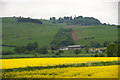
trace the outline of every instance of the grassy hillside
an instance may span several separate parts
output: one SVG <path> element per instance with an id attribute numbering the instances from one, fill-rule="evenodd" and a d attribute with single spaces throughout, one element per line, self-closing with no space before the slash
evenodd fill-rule
<path id="1" fill-rule="evenodd" d="M 79 27 L 77 26 L 76 28 L 72 28 L 73 30 L 77 30 L 78 31 L 77 34 L 77 40 L 75 41 L 77 45 L 78 44 L 82 44 L 83 45 L 88 44 L 89 46 L 90 42 L 95 41 L 100 42 L 102 44 L 106 41 L 115 42 L 113 41 L 118 41 L 118 31 L 117 26 L 107 26 L 101 25 L 97 25 L 95 26 L 85 26 Z M 86 38 L 91 38 L 89 39 L 84 39 Z M 95 38 L 92 38 L 93 37 Z"/>
<path id="2" fill-rule="evenodd" d="M 50 46 L 50 43 L 54 38 L 59 29 L 64 27 L 65 29 L 67 26 L 69 26 L 64 23 L 59 23 L 53 24 L 48 20 L 40 20 L 44 23 L 42 24 L 33 23 L 27 22 L 17 22 L 17 18 L 10 17 L 8 18 L 4 18 L 2 19 L 3 23 L 2 31 L 3 39 L 2 37 L 3 43 L 1 44 L 6 45 L 13 45 L 20 46 L 28 44 L 26 43 L 34 42 L 38 42 L 39 46 L 39 47 L 46 46 Z M 106 26 L 102 25 L 96 26 L 77 26 L 76 28 L 76 24 L 73 28 L 72 26 L 73 31 L 75 30 L 79 31 L 77 33 L 77 40 L 75 40 L 75 44 L 79 44 L 84 45 L 88 44 L 88 45 L 93 41 L 97 41 L 101 43 L 102 44 L 104 44 L 102 43 L 106 41 L 110 41 L 112 42 L 117 41 L 118 35 L 117 37 L 118 33 L 118 30 L 116 26 Z M 3 47 L 3 50 L 13 50 L 14 48 Z M 84 39 L 86 38 L 90 37 L 89 38 L 91 39 Z M 91 37 L 94 37 L 92 40 Z"/>
<path id="3" fill-rule="evenodd" d="M 57 32 L 59 28 L 65 27 L 67 25 L 63 24 L 53 24 L 49 22 L 51 21 L 43 20 L 42 19 L 43 24 L 39 24 L 26 22 L 25 23 L 21 22 L 19 23 L 16 18 L 3 18 L 3 26 L 2 30 L 3 38 L 3 44 L 6 45 L 14 45 L 18 46 L 25 45 L 28 43 L 33 42 L 38 42 L 38 43 L 40 47 L 43 46 L 49 46 L 49 44 L 53 39 L 53 38 Z"/>

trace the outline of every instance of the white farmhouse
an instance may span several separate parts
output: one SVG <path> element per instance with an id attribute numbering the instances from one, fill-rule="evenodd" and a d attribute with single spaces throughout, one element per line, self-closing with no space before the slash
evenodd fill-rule
<path id="1" fill-rule="evenodd" d="M 86 46 L 80 45 L 69 45 L 71 46 L 61 47 L 60 46 L 60 50 L 70 50 L 81 49 L 85 47 Z"/>

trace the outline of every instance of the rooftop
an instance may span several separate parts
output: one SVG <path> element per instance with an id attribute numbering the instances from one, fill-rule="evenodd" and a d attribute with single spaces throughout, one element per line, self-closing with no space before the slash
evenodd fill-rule
<path id="1" fill-rule="evenodd" d="M 84 45 L 69 45 L 71 46 L 66 46 L 69 47 L 80 47 Z"/>

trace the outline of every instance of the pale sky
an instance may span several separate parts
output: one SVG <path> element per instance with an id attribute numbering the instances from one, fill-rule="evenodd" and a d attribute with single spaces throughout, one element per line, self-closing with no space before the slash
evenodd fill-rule
<path id="1" fill-rule="evenodd" d="M 75 14 L 77 16 L 90 17 L 94 17 L 98 19 L 103 23 L 118 24 L 118 1 L 120 0 L 0 0 L 0 10 L 2 10 L 2 14 L 0 16 L 5 17 L 17 16 L 28 17 L 41 19 L 39 18 L 48 19 L 51 17 L 57 17 L 57 18 L 65 16 L 73 16 L 74 18 Z"/>

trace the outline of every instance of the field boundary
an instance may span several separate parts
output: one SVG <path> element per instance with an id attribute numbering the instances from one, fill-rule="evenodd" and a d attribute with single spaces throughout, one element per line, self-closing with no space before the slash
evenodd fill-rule
<path id="1" fill-rule="evenodd" d="M 76 55 L 72 56 L 74 55 L 68 56 L 64 56 L 60 55 L 60 56 L 55 55 L 53 56 L 54 55 L 50 56 L 38 56 L 40 55 L 36 56 L 32 55 L 31 57 L 31 55 L 23 56 L 17 56 L 19 57 L 13 56 L 8 57 L 10 56 L 5 57 L 7 56 L 5 55 L 1 55 L 2 57 L 0 59 L 13 59 L 26 58 L 55 58 L 68 57 L 94 57 L 95 55 L 96 54 L 91 54 L 85 55 L 87 54 L 83 54 L 79 55 Z M 105 57 L 106 57 L 106 56 L 105 55 Z"/>
<path id="2" fill-rule="evenodd" d="M 119 60 L 117 61 L 112 61 L 102 62 L 104 61 L 96 62 L 91 62 L 83 63 L 69 64 L 56 65 L 50 66 L 39 66 L 29 67 L 31 66 L 20 68 L 22 67 L 18 68 L 6 69 L 2 69 L 3 74 L 4 76 L 4 72 L 14 72 L 18 71 L 16 72 L 20 71 L 18 72 L 25 71 L 38 70 L 45 69 L 58 68 L 62 68 L 75 67 L 84 67 L 97 66 L 103 66 L 116 65 L 120 65 L 120 61 Z"/>

